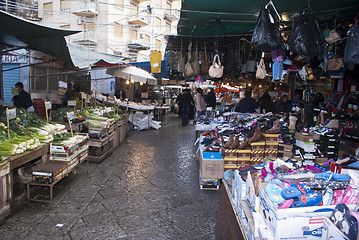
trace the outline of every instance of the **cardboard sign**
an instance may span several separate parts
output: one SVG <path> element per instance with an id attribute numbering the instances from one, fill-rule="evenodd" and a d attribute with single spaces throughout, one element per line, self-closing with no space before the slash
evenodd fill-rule
<path id="1" fill-rule="evenodd" d="M 74 112 L 68 112 L 67 116 L 69 120 L 71 120 L 75 119 L 75 115 Z"/>
<path id="2" fill-rule="evenodd" d="M 9 120 L 16 119 L 16 110 L 15 108 L 13 109 L 7 109 L 6 114 L 6 115 Z"/>
<path id="3" fill-rule="evenodd" d="M 68 101 L 68 106 L 76 106 L 76 101 L 72 100 L 70 101 Z"/>
<path id="4" fill-rule="evenodd" d="M 48 102 L 45 102 L 45 106 L 46 110 L 48 110 L 52 109 L 52 105 L 50 101 L 46 101 Z"/>

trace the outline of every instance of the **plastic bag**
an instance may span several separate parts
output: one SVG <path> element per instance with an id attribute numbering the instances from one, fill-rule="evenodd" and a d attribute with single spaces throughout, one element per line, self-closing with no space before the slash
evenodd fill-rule
<path id="1" fill-rule="evenodd" d="M 324 38 L 320 30 L 319 26 L 312 13 L 307 13 L 311 9 L 306 9 L 304 13 L 299 15 L 299 16 L 295 22 L 292 35 L 289 38 L 289 43 L 290 49 L 300 55 L 307 56 L 317 56 L 323 54 L 324 50 L 323 46 L 324 44 Z"/>
<path id="2" fill-rule="evenodd" d="M 344 62 L 347 63 L 355 63 L 353 64 L 359 63 L 359 26 L 357 25 L 355 25 L 351 27 L 348 33 L 348 38 L 345 46 L 344 57 Z"/>
<path id="3" fill-rule="evenodd" d="M 268 8 L 267 9 L 263 7 L 257 20 L 256 26 L 253 33 L 251 41 L 256 47 L 259 51 L 270 51 L 276 49 L 282 48 L 282 41 L 278 23 L 275 17 L 276 16 L 274 12 Z"/>

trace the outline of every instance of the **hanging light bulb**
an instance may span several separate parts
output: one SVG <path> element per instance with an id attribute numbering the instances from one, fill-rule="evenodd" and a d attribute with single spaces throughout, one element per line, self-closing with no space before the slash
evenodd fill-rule
<path id="1" fill-rule="evenodd" d="M 250 88 L 251 84 L 251 83 L 249 83 L 248 85 Z"/>
<path id="2" fill-rule="evenodd" d="M 141 87 L 143 84 L 143 82 L 140 82 Z"/>
<path id="3" fill-rule="evenodd" d="M 131 83 L 134 83 L 134 80 L 131 80 Z"/>
<path id="4" fill-rule="evenodd" d="M 259 88 L 263 87 L 261 86 L 263 85 L 259 85 Z"/>
<path id="5" fill-rule="evenodd" d="M 128 81 L 127 79 L 126 84 L 129 85 L 130 83 L 129 79 Z"/>

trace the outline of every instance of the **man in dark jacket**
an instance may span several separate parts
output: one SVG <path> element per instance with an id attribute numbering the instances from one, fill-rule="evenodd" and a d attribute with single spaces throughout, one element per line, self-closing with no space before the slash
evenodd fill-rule
<path id="1" fill-rule="evenodd" d="M 291 104 L 289 100 L 288 102 L 288 95 L 285 95 L 285 94 L 281 97 L 281 101 L 280 99 L 276 104 L 276 112 L 287 113 L 288 113 L 292 110 L 290 108 Z"/>
<path id="2" fill-rule="evenodd" d="M 242 99 L 237 106 L 235 110 L 236 112 L 247 113 L 254 113 L 256 108 L 260 107 L 259 106 L 258 102 L 253 98 L 251 97 L 251 93 L 250 91 L 246 91 L 245 94 L 245 98 Z"/>
<path id="3" fill-rule="evenodd" d="M 181 99 L 182 113 L 182 126 L 186 126 L 188 122 L 188 119 L 191 108 L 194 104 L 194 100 L 192 96 L 191 97 L 190 89 L 185 89 L 183 94 L 182 95 L 180 101 Z"/>
<path id="4" fill-rule="evenodd" d="M 18 90 L 19 94 L 13 97 L 13 101 L 15 106 L 18 108 L 23 108 L 28 109 L 28 108 L 33 106 L 30 94 L 25 91 L 24 88 L 23 83 L 21 82 L 17 82 L 15 85 L 15 86 Z"/>
<path id="5" fill-rule="evenodd" d="M 206 101 L 209 107 L 213 107 L 212 108 L 214 111 L 216 107 L 216 96 L 213 89 L 211 89 L 209 93 L 208 93 L 206 97 Z"/>

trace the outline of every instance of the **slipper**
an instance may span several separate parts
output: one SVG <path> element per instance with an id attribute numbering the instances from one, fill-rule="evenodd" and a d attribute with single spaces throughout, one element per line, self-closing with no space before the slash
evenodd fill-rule
<path id="1" fill-rule="evenodd" d="M 313 191 L 309 186 L 308 184 L 302 183 L 296 183 L 291 185 L 287 188 L 282 190 L 281 192 L 281 196 L 285 199 L 287 199 L 296 198 L 309 193 L 313 193 Z"/>
<path id="2" fill-rule="evenodd" d="M 351 178 L 348 174 L 341 174 L 333 173 L 329 171 L 328 172 L 320 173 L 317 174 L 313 177 L 316 179 L 320 179 L 328 181 L 332 180 L 337 181 L 347 181 L 349 182 Z"/>
<path id="3" fill-rule="evenodd" d="M 333 196 L 333 200 L 331 204 L 332 205 L 337 205 L 341 203 L 345 192 L 345 190 L 334 190 L 333 193 L 334 191 Z"/>
<path id="4" fill-rule="evenodd" d="M 333 195 L 333 190 L 331 188 L 327 188 L 324 192 L 323 197 L 323 206 L 327 206 L 330 205 L 331 201 L 332 203 Z"/>
<path id="5" fill-rule="evenodd" d="M 317 206 L 322 203 L 323 198 L 321 194 L 319 193 L 307 193 L 309 194 L 302 195 L 297 199 L 299 200 L 290 205 L 290 208 L 300 207 Z"/>
<path id="6" fill-rule="evenodd" d="M 282 204 L 285 200 L 281 195 L 282 188 L 276 184 L 272 183 L 268 183 L 265 187 L 265 191 L 270 200 L 272 201 L 274 205 L 278 208 L 279 204 Z"/>
<path id="7" fill-rule="evenodd" d="M 290 207 L 293 202 L 293 199 L 287 199 L 289 200 L 285 200 L 282 204 L 278 205 L 278 209 L 285 209 Z"/>
<path id="8" fill-rule="evenodd" d="M 342 229 L 342 223 L 348 219 L 350 215 L 350 211 L 348 207 L 344 204 L 338 204 L 333 210 L 333 211 L 330 217 L 331 221 L 340 229 Z"/>

